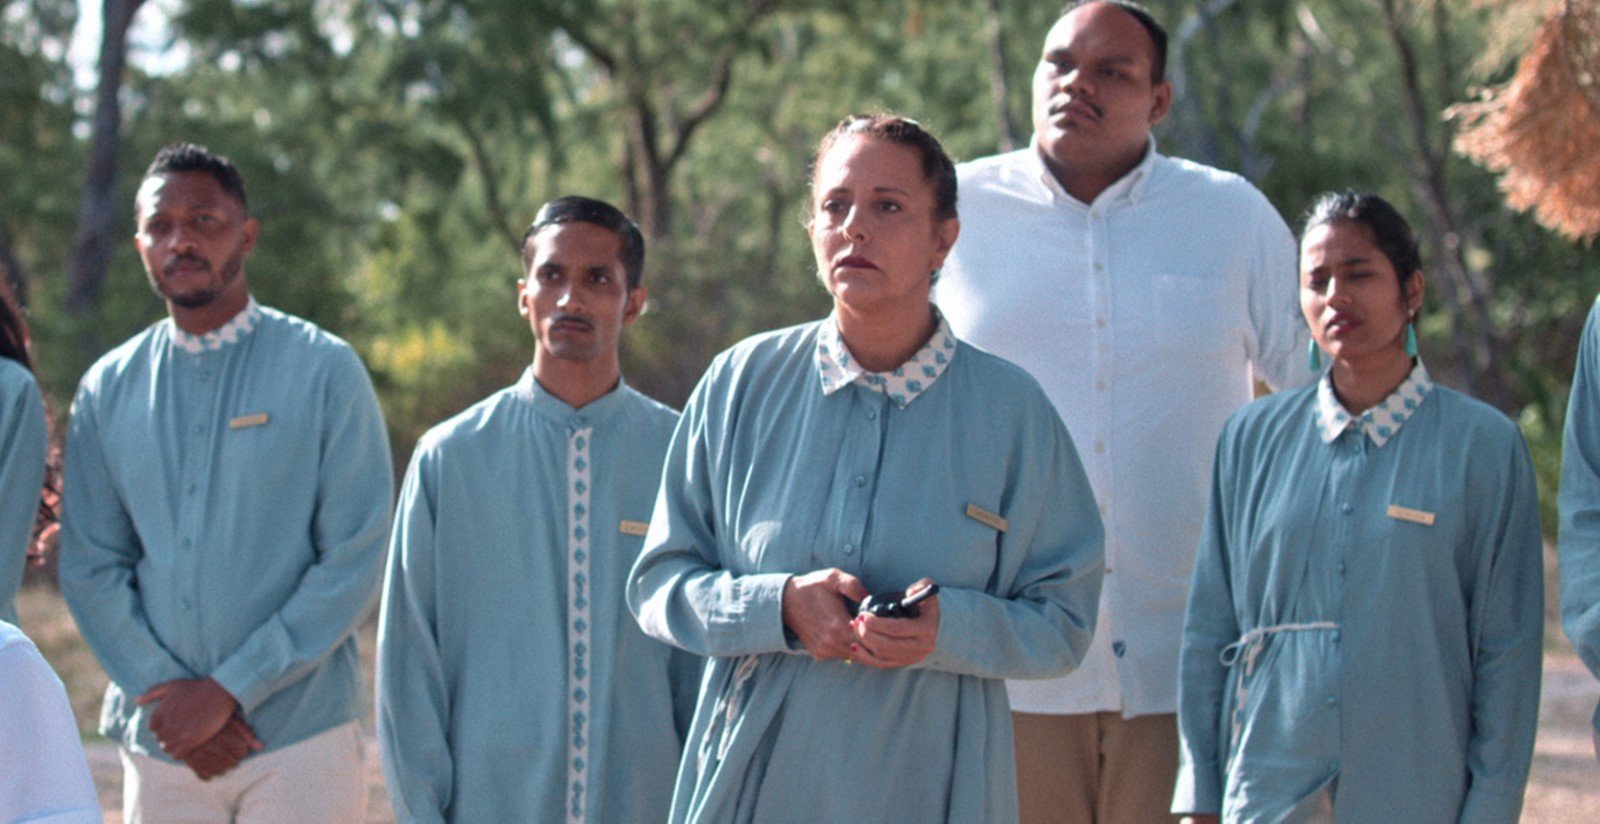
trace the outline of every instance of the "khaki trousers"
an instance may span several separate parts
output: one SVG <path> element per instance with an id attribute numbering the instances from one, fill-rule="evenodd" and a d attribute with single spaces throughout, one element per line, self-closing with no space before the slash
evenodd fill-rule
<path id="1" fill-rule="evenodd" d="M 349 722 L 284 748 L 246 758 L 234 769 L 205 783 L 186 766 L 120 749 L 124 770 L 123 805 L 126 824 L 198 824 L 215 822 L 308 824 L 314 822 L 359 824 L 365 819 L 367 802 L 364 747 L 358 723 Z"/>
<path id="2" fill-rule="evenodd" d="M 1178 763 L 1178 740 L 1175 713 L 1124 718 L 1116 711 L 1077 715 L 1048 715 L 1013 713 L 1020 821 L 1025 824 L 1175 824 L 1179 819 L 1169 813 Z"/>

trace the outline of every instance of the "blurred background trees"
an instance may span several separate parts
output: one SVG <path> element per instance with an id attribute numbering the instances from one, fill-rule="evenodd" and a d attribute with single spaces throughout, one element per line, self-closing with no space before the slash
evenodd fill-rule
<path id="1" fill-rule="evenodd" d="M 1057 3 L 952 0 L 84 0 L 105 24 L 89 58 L 70 59 L 69 44 L 81 10 L 76 0 L 0 0 L 0 267 L 26 294 L 43 378 L 63 410 L 79 375 L 98 354 L 162 315 L 131 248 L 133 189 L 155 149 L 176 139 L 206 143 L 239 163 L 264 230 L 248 268 L 262 301 L 311 318 L 350 340 L 368 360 L 385 406 L 399 463 L 424 429 L 514 378 L 531 358 L 531 337 L 513 307 L 519 237 L 540 202 L 563 193 L 586 193 L 623 203 L 648 233 L 649 312 L 625 339 L 628 381 L 669 403 L 680 404 L 713 354 L 748 333 L 817 317 L 827 311 L 802 228 L 811 144 L 849 111 L 893 110 L 923 120 L 961 160 L 1028 141 L 1030 77 Z M 1152 0 L 1146 4 L 1169 25 L 1177 103 L 1158 133 L 1161 150 L 1237 171 L 1255 181 L 1292 223 L 1317 191 L 1349 187 L 1374 190 L 1396 202 L 1423 235 L 1430 288 L 1422 345 L 1435 376 L 1493 403 L 1523 423 L 1551 493 L 1559 454 L 1559 429 L 1578 331 L 1600 282 L 1600 260 L 1588 244 L 1562 238 L 1504 207 L 1492 175 L 1450 151 L 1457 124 L 1443 113 L 1484 84 L 1503 82 L 1551 0 Z"/>

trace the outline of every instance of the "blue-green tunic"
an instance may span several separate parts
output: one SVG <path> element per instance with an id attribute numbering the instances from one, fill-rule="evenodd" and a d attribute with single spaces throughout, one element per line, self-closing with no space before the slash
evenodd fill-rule
<path id="1" fill-rule="evenodd" d="M 1564 629 L 1575 650 L 1591 672 L 1600 678 L 1600 300 L 1590 310 L 1581 340 L 1570 393 L 1564 434 L 1559 506 L 1560 601 Z M 1600 706 L 1593 719 L 1596 735 L 1600 737 Z"/>
<path id="2" fill-rule="evenodd" d="M 541 388 L 529 369 L 520 381 L 434 428 L 419 443 L 402 489 L 393 532 L 379 636 L 378 727 L 390 798 L 401 822 L 660 821 L 667 815 L 676 767 L 698 687 L 700 659 L 643 635 L 622 601 L 625 577 L 640 549 L 676 413 L 624 386 L 576 410 Z"/>
<path id="3" fill-rule="evenodd" d="M 21 582 L 38 509 L 45 468 L 47 437 L 41 395 L 31 372 L 16 361 L 0 357 L 0 621 L 16 623 L 14 599 Z"/>
<path id="4" fill-rule="evenodd" d="M 1535 482 L 1526 446 L 1514 423 L 1483 403 L 1430 383 L 1422 366 L 1383 404 L 1353 420 L 1339 407 L 1326 378 L 1318 385 L 1258 400 L 1231 418 L 1218 442 L 1209 515 L 1201 543 L 1184 632 L 1179 693 L 1183 759 L 1173 809 L 1180 812 L 1221 812 L 1226 821 L 1289 821 L 1329 790 L 1338 822 L 1514 822 L 1518 819 L 1535 735 L 1541 674 L 1542 550 Z"/>
<path id="5" fill-rule="evenodd" d="M 307 322 L 251 302 L 238 317 L 204 338 L 189 336 L 164 319 L 105 355 L 84 376 L 73 404 L 66 456 L 60 584 L 85 639 L 111 679 L 101 717 L 101 732 L 132 750 L 169 760 L 147 727 L 154 705 L 137 707 L 133 700 L 161 682 L 212 677 L 237 699 L 245 719 L 270 752 L 359 717 L 364 693 L 354 630 L 372 607 L 380 580 L 393 491 L 391 457 L 382 416 L 366 370 L 349 345 Z"/>
<path id="6" fill-rule="evenodd" d="M 840 382 L 818 339 L 838 336 L 830 320 L 759 335 L 718 356 L 691 397 L 673 439 L 646 545 L 629 581 L 629 604 L 648 633 L 710 658 L 673 801 L 673 821 L 1007 821 L 1016 819 L 1015 776 L 1005 678 L 1049 678 L 1072 670 L 1090 642 L 1102 571 L 1102 531 L 1094 501 L 1070 437 L 1038 384 L 1018 367 L 950 338 L 945 326 L 906 367 L 917 372 L 884 385 L 884 375 Z M 858 577 L 873 592 L 901 590 L 924 576 L 939 582 L 941 617 L 935 653 L 915 667 L 886 671 L 809 658 L 785 633 L 781 613 L 783 587 L 792 575 L 836 567 Z"/>

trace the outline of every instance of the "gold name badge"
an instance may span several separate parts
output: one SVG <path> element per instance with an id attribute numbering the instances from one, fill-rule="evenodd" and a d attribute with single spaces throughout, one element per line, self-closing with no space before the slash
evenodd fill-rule
<path id="1" fill-rule="evenodd" d="M 1397 505 L 1390 505 L 1387 510 L 1388 517 L 1397 519 L 1427 526 L 1433 526 L 1435 519 L 1435 513 L 1408 508 Z"/>
<path id="2" fill-rule="evenodd" d="M 986 525 L 1002 533 L 1008 530 L 1008 522 L 1004 517 L 986 510 L 969 502 L 965 511 L 966 516 Z"/>
<path id="3" fill-rule="evenodd" d="M 269 419 L 268 414 L 264 412 L 232 418 L 229 422 L 229 428 L 234 430 L 260 426 L 266 424 Z"/>
<path id="4" fill-rule="evenodd" d="M 619 523 L 619 533 L 634 536 L 644 536 L 648 533 L 649 522 L 636 521 L 623 519 Z"/>

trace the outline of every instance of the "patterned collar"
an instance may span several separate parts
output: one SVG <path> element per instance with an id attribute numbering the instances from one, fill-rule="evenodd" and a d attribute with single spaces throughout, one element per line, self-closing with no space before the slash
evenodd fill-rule
<path id="1" fill-rule="evenodd" d="M 830 395 L 849 384 L 855 383 L 885 394 L 898 407 L 903 409 L 933 385 L 946 369 L 956 349 L 957 341 L 944 317 L 934 309 L 937 327 L 930 339 L 907 361 L 888 373 L 869 372 L 854 360 L 839 331 L 836 315 L 831 315 L 820 324 L 816 350 L 816 361 L 825 395 Z"/>
<path id="2" fill-rule="evenodd" d="M 261 315 L 261 309 L 252 294 L 248 300 L 246 307 L 221 326 L 202 335 L 194 335 L 183 330 L 169 319 L 170 328 L 174 345 L 192 354 L 198 354 L 207 350 L 218 350 L 227 345 L 235 343 L 253 331 Z"/>
<path id="3" fill-rule="evenodd" d="M 1322 377 L 1318 384 L 1316 410 L 1317 424 L 1324 442 L 1331 443 L 1347 429 L 1355 429 L 1364 433 L 1381 449 L 1397 432 L 1433 389 L 1433 384 L 1423 363 L 1418 359 L 1413 369 L 1404 382 L 1381 403 L 1354 417 L 1338 401 L 1333 388 L 1331 370 Z"/>

